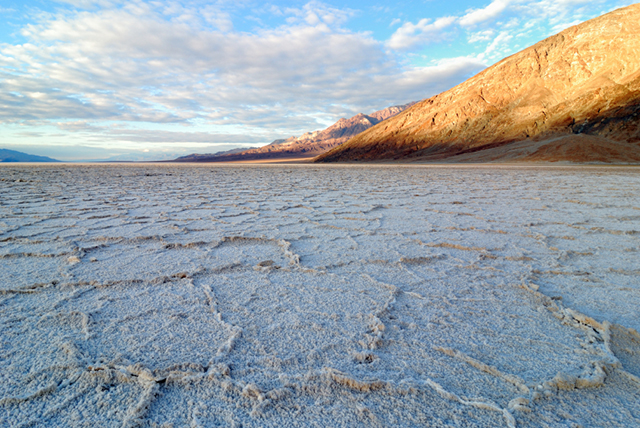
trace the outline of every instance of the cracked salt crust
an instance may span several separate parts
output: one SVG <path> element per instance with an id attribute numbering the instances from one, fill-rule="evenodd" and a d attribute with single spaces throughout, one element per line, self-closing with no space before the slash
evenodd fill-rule
<path id="1" fill-rule="evenodd" d="M 640 172 L 632 168 L 468 168 L 292 166 L 2 166 L 0 209 L 0 426 L 355 426 L 640 426 L 640 361 L 638 257 L 640 230 Z"/>

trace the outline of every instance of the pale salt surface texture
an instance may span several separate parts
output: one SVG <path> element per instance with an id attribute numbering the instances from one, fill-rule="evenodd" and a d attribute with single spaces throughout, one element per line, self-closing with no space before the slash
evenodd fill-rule
<path id="1" fill-rule="evenodd" d="M 13 166 L 0 167 L 0 426 L 208 427 L 213 426 L 277 427 L 304 426 L 565 427 L 640 426 L 640 262 L 640 170 L 631 168 L 454 168 L 375 166 Z"/>

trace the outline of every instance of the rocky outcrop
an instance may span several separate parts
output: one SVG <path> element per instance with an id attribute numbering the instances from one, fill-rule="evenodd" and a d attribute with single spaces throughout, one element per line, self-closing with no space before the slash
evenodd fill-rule
<path id="1" fill-rule="evenodd" d="M 416 103 L 410 103 L 403 105 L 390 107 L 367 115 L 361 113 L 349 119 L 343 118 L 325 130 L 309 132 L 297 137 L 293 137 L 283 140 L 277 140 L 270 144 L 262 147 L 208 155 L 198 154 L 182 157 L 175 160 L 182 162 L 221 162 L 289 159 L 312 158 L 329 150 L 345 142 L 354 136 L 397 114 Z"/>
<path id="2" fill-rule="evenodd" d="M 640 162 L 640 4 L 623 8 L 573 27 L 505 59 L 448 91 L 420 102 L 400 114 L 366 131 L 342 145 L 318 157 L 317 161 L 399 160 L 446 162 L 547 161 L 603 162 Z"/>

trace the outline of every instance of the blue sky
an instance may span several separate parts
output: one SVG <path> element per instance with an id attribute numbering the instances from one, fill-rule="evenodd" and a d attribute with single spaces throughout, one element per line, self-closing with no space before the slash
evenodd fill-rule
<path id="1" fill-rule="evenodd" d="M 26 1 L 0 0 L 0 141 L 0 147 L 67 160 L 117 158 L 134 160 L 165 159 L 190 153 L 209 153 L 244 146 L 260 146 L 279 139 L 326 127 L 339 119 L 429 97 L 457 84 L 499 60 L 565 28 L 633 2 L 586 0 L 405 1 L 393 2 L 363 1 L 260 2 L 249 0 L 192 1 L 94 0 Z"/>

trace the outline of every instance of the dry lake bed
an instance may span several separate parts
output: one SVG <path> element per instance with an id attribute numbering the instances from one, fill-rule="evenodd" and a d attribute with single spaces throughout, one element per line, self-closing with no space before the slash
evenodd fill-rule
<path id="1" fill-rule="evenodd" d="M 0 426 L 15 427 L 165 427 L 422 426 L 445 427 L 640 427 L 640 192 L 640 169 L 583 167 L 266 166 L 14 165 L 0 168 Z"/>

